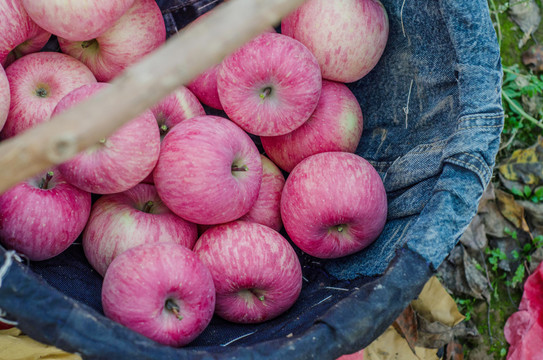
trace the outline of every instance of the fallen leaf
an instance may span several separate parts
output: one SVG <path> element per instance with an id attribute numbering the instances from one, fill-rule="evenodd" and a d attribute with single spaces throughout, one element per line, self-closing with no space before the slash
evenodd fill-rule
<path id="1" fill-rule="evenodd" d="M 523 64 L 533 71 L 538 73 L 543 71 L 543 45 L 539 44 L 532 45 L 532 46 L 522 54 L 522 60 Z"/>
<path id="2" fill-rule="evenodd" d="M 489 183 L 485 189 L 481 198 L 478 205 L 478 213 L 483 213 L 487 211 L 486 206 L 489 201 L 494 201 L 495 199 L 495 188 L 493 183 L 489 181 Z"/>
<path id="3" fill-rule="evenodd" d="M 478 251 L 483 249 L 487 246 L 488 242 L 486 235 L 486 231 L 483 219 L 480 215 L 475 215 L 468 227 L 462 235 L 460 241 L 464 246 L 472 250 Z"/>
<path id="4" fill-rule="evenodd" d="M 499 238 L 508 236 L 504 231 L 505 228 L 511 228 L 512 224 L 502 215 L 495 201 L 489 201 L 485 208 L 487 211 L 481 214 L 485 228 L 486 234 L 490 236 Z"/>
<path id="5" fill-rule="evenodd" d="M 535 252 L 531 254 L 531 261 L 529 261 L 529 266 L 528 266 L 530 273 L 534 272 L 535 270 L 543 260 L 543 248 L 538 248 Z"/>
<path id="6" fill-rule="evenodd" d="M 411 305 L 408 305 L 392 325 L 396 330 L 407 342 L 412 352 L 416 354 L 415 348 L 415 344 L 417 341 L 417 330 L 418 326 L 416 320 L 417 318 L 413 309 Z"/>
<path id="7" fill-rule="evenodd" d="M 527 218 L 532 227 L 538 229 L 540 233 L 543 233 L 543 203 L 534 203 L 530 201 L 518 201 L 518 204 L 524 208 Z"/>
<path id="8" fill-rule="evenodd" d="M 82 358 L 78 355 L 68 353 L 53 346 L 46 345 L 36 341 L 26 335 L 16 328 L 12 328 L 8 330 L 0 330 L 0 359 L 21 360 L 37 360 L 41 359 L 60 360 L 79 360 Z"/>
<path id="9" fill-rule="evenodd" d="M 524 207 L 518 204 L 515 200 L 513 195 L 509 193 L 499 190 L 495 190 L 496 198 L 498 205 L 498 207 L 503 216 L 508 220 L 517 228 L 521 229 L 526 232 L 530 232 L 529 227 L 525 219 L 524 212 Z"/>
<path id="10" fill-rule="evenodd" d="M 471 295 L 479 299 L 484 299 L 489 301 L 490 297 L 490 291 L 489 282 L 487 278 L 484 274 L 480 267 L 477 266 L 478 262 L 471 257 L 465 249 L 463 253 L 464 272 L 466 280 L 471 291 Z"/>
<path id="11" fill-rule="evenodd" d="M 445 360 L 462 360 L 464 359 L 463 348 L 462 344 L 458 342 L 457 342 L 453 339 L 452 341 L 447 344 L 446 349 Z"/>
<path id="12" fill-rule="evenodd" d="M 455 339 L 474 337 L 479 335 L 476 331 L 469 327 L 463 322 L 453 327 L 449 326 L 437 321 L 431 322 L 418 316 L 419 328 L 419 339 L 417 343 L 420 346 L 427 348 L 439 349 Z"/>
<path id="13" fill-rule="evenodd" d="M 454 300 L 449 294 L 436 276 L 433 276 L 425 285 L 419 296 L 411 302 L 412 309 L 420 316 L 431 321 L 438 321 L 452 327 L 458 324 L 466 318 L 460 313 Z"/>
<path id="14" fill-rule="evenodd" d="M 386 331 L 369 345 L 364 351 L 364 360 L 439 360 L 436 349 L 429 349 L 421 347 L 415 347 L 416 355 L 412 352 L 406 340 L 400 336 L 396 330 L 391 325 Z"/>
<path id="15" fill-rule="evenodd" d="M 499 172 L 506 180 L 521 182 L 519 183 L 530 185 L 537 185 L 543 182 L 543 137 L 539 137 L 537 143 L 532 146 L 525 149 L 519 149 L 513 152 L 510 158 L 506 160 L 503 164 L 498 167 Z"/>
<path id="16" fill-rule="evenodd" d="M 509 13 L 512 19 L 520 28 L 524 34 L 518 45 L 520 49 L 524 45 L 530 37 L 537 29 L 541 20 L 539 8 L 534 0 L 510 0 L 509 5 Z"/>

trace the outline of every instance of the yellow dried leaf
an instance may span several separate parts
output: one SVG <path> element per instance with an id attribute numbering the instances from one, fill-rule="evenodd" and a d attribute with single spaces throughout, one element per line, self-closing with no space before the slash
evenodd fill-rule
<path id="1" fill-rule="evenodd" d="M 414 310 L 422 317 L 426 319 L 430 322 L 439 322 L 451 327 L 454 327 L 466 318 L 458 311 L 457 305 L 452 297 L 447 292 L 443 286 L 434 275 L 425 285 L 417 299 L 413 300 L 411 304 Z"/>
<path id="2" fill-rule="evenodd" d="M 81 357 L 77 355 L 68 353 L 55 347 L 43 344 L 32 339 L 26 335 L 22 334 L 20 330 L 16 328 L 12 328 L 10 329 L 0 331 L 0 360 L 37 360 L 41 359 L 56 360 L 81 360 Z"/>
<path id="3" fill-rule="evenodd" d="M 437 353 L 438 349 L 428 349 L 420 347 L 415 347 L 416 355 L 412 352 L 406 340 L 391 326 L 379 337 L 364 349 L 364 360 L 439 360 Z"/>
<path id="4" fill-rule="evenodd" d="M 500 211 L 504 217 L 508 220 L 517 228 L 521 229 L 526 232 L 530 232 L 529 227 L 525 219 L 524 207 L 516 202 L 513 195 L 500 190 L 496 190 L 495 192 L 498 205 Z"/>
<path id="5" fill-rule="evenodd" d="M 498 169 L 501 175 L 508 180 L 513 181 L 517 181 L 529 185 L 533 185 L 541 183 L 543 180 L 543 137 L 539 137 L 538 142 L 529 148 L 516 150 L 508 160 L 502 165 L 498 167 Z"/>

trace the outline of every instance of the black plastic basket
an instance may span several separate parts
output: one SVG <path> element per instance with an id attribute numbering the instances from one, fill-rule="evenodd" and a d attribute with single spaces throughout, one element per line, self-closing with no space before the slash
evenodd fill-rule
<path id="1" fill-rule="evenodd" d="M 310 359 L 335 359 L 341 355 L 355 352 L 369 344 L 387 328 L 421 289 L 453 247 L 475 214 L 478 202 L 491 177 L 503 123 L 500 88 L 502 75 L 498 45 L 485 0 L 431 0 L 412 2 L 401 0 L 382 0 L 390 20 L 390 37 L 384 54 L 376 68 L 360 81 L 348 85 L 360 102 L 364 115 L 364 131 L 357 153 L 370 161 L 380 174 L 387 190 L 389 205 L 387 225 L 377 241 L 362 252 L 337 260 L 320 260 L 299 252 L 305 279 L 300 298 L 290 310 L 278 318 L 259 325 L 238 325 L 214 318 L 209 326 L 192 344 L 178 349 L 160 345 L 108 319 L 103 315 L 100 300 L 101 278 L 88 264 L 78 241 L 64 253 L 50 260 L 30 263 L 19 262 L 13 252 L 0 248 L 0 306 L 23 332 L 35 339 L 81 355 L 86 359 Z M 220 1 L 156 0 L 161 8 L 170 34 L 180 30 L 195 18 L 217 5 Z"/>

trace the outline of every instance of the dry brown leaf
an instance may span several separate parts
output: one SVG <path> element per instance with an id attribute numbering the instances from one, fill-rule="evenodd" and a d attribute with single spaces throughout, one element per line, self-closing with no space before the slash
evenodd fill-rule
<path id="1" fill-rule="evenodd" d="M 483 219 L 480 215 L 475 215 L 470 224 L 460 238 L 460 242 L 466 247 L 472 250 L 477 251 L 484 249 L 488 245 L 488 240 L 486 236 L 486 230 L 485 225 Z"/>
<path id="2" fill-rule="evenodd" d="M 462 344 L 459 343 L 454 340 L 452 340 L 452 341 L 448 343 L 446 347 L 446 351 L 445 360 L 463 360 L 464 358 L 463 352 L 463 348 Z"/>
<path id="3" fill-rule="evenodd" d="M 411 303 L 413 309 L 419 316 L 429 320 L 430 321 L 437 321 L 452 327 L 464 320 L 465 318 L 458 310 L 457 306 L 453 298 L 448 294 L 446 290 L 437 278 L 434 275 L 425 285 L 418 298 Z"/>
<path id="4" fill-rule="evenodd" d="M 23 334 L 19 329 L 15 328 L 0 331 L 0 360 L 37 360 L 41 359 L 58 360 L 81 360 L 80 356 L 73 354 L 67 353 L 55 347 L 40 343 Z"/>
<path id="5" fill-rule="evenodd" d="M 367 347 L 364 349 L 364 360 L 439 360 L 436 349 L 429 349 L 421 347 L 415 347 L 416 355 L 412 352 L 406 340 L 400 336 L 396 330 L 391 325 L 387 330 Z"/>
<path id="6" fill-rule="evenodd" d="M 532 34 L 537 30 L 541 19 L 539 8 L 534 0 L 510 0 L 509 6 L 509 11 L 511 18 L 520 28 L 523 31 L 524 35 L 518 44 L 519 48 L 523 47 Z"/>
<path id="7" fill-rule="evenodd" d="M 522 54 L 522 61 L 524 65 L 525 65 L 533 71 L 538 73 L 543 72 L 543 44 L 534 44 L 527 50 Z"/>
<path id="8" fill-rule="evenodd" d="M 489 281 L 483 273 L 482 271 L 477 268 L 477 262 L 464 250 L 463 256 L 464 266 L 464 274 L 467 281 L 469 287 L 473 296 L 479 299 L 485 299 L 489 302 L 490 294 Z"/>
<path id="9" fill-rule="evenodd" d="M 478 213 L 483 213 L 487 211 L 486 206 L 489 201 L 495 201 L 495 189 L 494 185 L 491 181 L 485 189 L 481 198 L 478 205 Z"/>
<path id="10" fill-rule="evenodd" d="M 500 211 L 504 217 L 508 220 L 517 228 L 521 229 L 526 232 L 530 232 L 529 227 L 525 219 L 524 211 L 524 207 L 515 201 L 514 197 L 512 194 L 505 192 L 501 190 L 496 190 L 495 192 L 498 205 Z"/>
<path id="11" fill-rule="evenodd" d="M 505 237 L 508 235 L 503 230 L 508 227 L 512 227 L 511 223 L 501 214 L 495 201 L 489 201 L 485 207 L 486 211 L 481 214 L 485 226 L 485 230 L 487 235 L 500 238 Z"/>
<path id="12" fill-rule="evenodd" d="M 392 325 L 395 329 L 407 342 L 412 352 L 416 355 L 415 346 L 418 338 L 417 333 L 417 329 L 418 327 L 415 313 L 411 305 L 408 305 Z"/>
<path id="13" fill-rule="evenodd" d="M 439 349 L 455 339 L 466 338 L 474 338 L 479 336 L 476 329 L 468 327 L 464 321 L 453 327 L 449 326 L 437 321 L 431 322 L 418 316 L 419 330 L 418 334 L 419 338 L 417 345 L 427 348 Z"/>

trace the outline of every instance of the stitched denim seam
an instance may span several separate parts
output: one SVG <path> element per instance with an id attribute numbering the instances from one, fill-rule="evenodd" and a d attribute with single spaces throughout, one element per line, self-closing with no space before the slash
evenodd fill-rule
<path id="1" fill-rule="evenodd" d="M 476 166 L 472 164 L 462 160 L 452 157 L 447 159 L 446 158 L 446 162 L 452 163 L 470 170 L 476 174 L 481 180 L 482 184 L 486 184 L 488 176 L 484 174 L 479 171 L 480 169 Z"/>
<path id="2" fill-rule="evenodd" d="M 470 157 L 474 159 L 481 164 L 481 166 L 485 168 L 489 168 L 489 165 L 484 160 L 477 156 L 470 153 L 464 152 L 463 151 L 462 155 L 465 155 Z"/>
<path id="3" fill-rule="evenodd" d="M 459 130 L 463 130 L 476 128 L 477 129 L 482 128 L 480 129 L 487 128 L 499 128 L 503 126 L 501 125 L 486 125 L 482 126 L 475 126 L 463 127 L 459 128 Z"/>
<path id="4" fill-rule="evenodd" d="M 477 119 L 489 119 L 500 118 L 504 116 L 503 112 L 498 114 L 494 114 L 490 115 L 491 114 L 482 115 L 484 114 L 478 115 L 474 115 L 476 114 L 470 115 L 466 115 L 461 117 L 459 121 L 459 123 L 470 120 Z"/>

